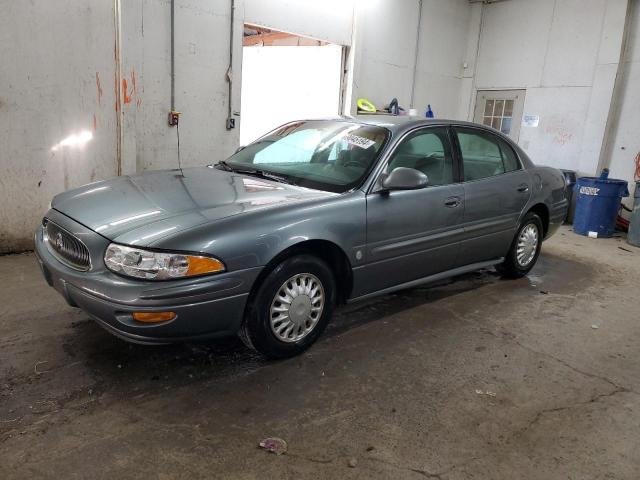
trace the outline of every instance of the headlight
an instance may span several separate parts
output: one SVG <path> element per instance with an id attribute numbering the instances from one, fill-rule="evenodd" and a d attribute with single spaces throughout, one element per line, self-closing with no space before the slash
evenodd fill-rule
<path id="1" fill-rule="evenodd" d="M 224 264 L 215 258 L 174 253 L 156 252 L 114 244 L 110 244 L 105 253 L 104 260 L 106 265 L 111 271 L 128 276 L 148 280 L 160 280 L 181 278 L 221 272 L 225 270 Z"/>

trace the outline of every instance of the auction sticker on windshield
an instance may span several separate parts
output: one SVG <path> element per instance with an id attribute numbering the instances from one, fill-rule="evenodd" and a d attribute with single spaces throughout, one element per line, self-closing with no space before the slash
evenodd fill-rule
<path id="1" fill-rule="evenodd" d="M 348 144 L 357 146 L 361 148 L 366 149 L 374 145 L 376 142 L 367 138 L 351 134 L 344 136 L 343 139 Z"/>

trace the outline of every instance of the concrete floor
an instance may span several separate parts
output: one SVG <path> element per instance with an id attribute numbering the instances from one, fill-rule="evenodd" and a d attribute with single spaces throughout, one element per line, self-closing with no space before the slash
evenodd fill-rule
<path id="1" fill-rule="evenodd" d="M 156 347 L 129 345 L 107 334 L 81 312 L 66 306 L 61 297 L 45 284 L 31 254 L 0 257 L 0 478 L 241 478 L 545 479 L 640 479 L 640 251 L 619 239 L 591 240 L 564 229 L 544 245 L 540 263 L 526 279 L 504 282 L 491 271 L 479 272 L 433 288 L 418 288 L 342 309 L 322 339 L 304 356 L 271 364 L 246 351 L 236 339 L 214 344 Z M 256 448 L 258 441 L 269 436 L 283 437 L 289 444 L 288 454 L 279 457 Z"/>

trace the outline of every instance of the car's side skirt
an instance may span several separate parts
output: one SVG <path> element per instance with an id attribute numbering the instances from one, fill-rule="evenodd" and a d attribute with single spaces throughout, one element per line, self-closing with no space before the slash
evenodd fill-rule
<path id="1" fill-rule="evenodd" d="M 414 287 L 428 283 L 436 282 L 444 279 L 463 274 L 484 268 L 490 267 L 504 262 L 504 257 L 500 257 L 489 261 L 479 262 L 456 268 L 407 282 L 390 287 L 347 300 L 347 303 L 351 303 L 368 299 L 373 297 L 390 293 Z"/>

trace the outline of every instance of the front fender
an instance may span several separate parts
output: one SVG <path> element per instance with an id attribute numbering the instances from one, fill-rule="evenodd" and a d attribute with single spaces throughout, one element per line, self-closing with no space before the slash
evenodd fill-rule
<path id="1" fill-rule="evenodd" d="M 364 192 L 354 191 L 345 194 L 260 210 L 243 213 L 191 229 L 161 240 L 152 245 L 156 248 L 201 252 L 213 255 L 222 260 L 230 271 L 264 266 L 280 253 L 290 247 L 308 240 L 324 240 L 334 243 L 344 251 L 353 266 L 363 263 L 364 257 L 357 253 L 363 251 L 366 238 L 366 204 Z"/>

